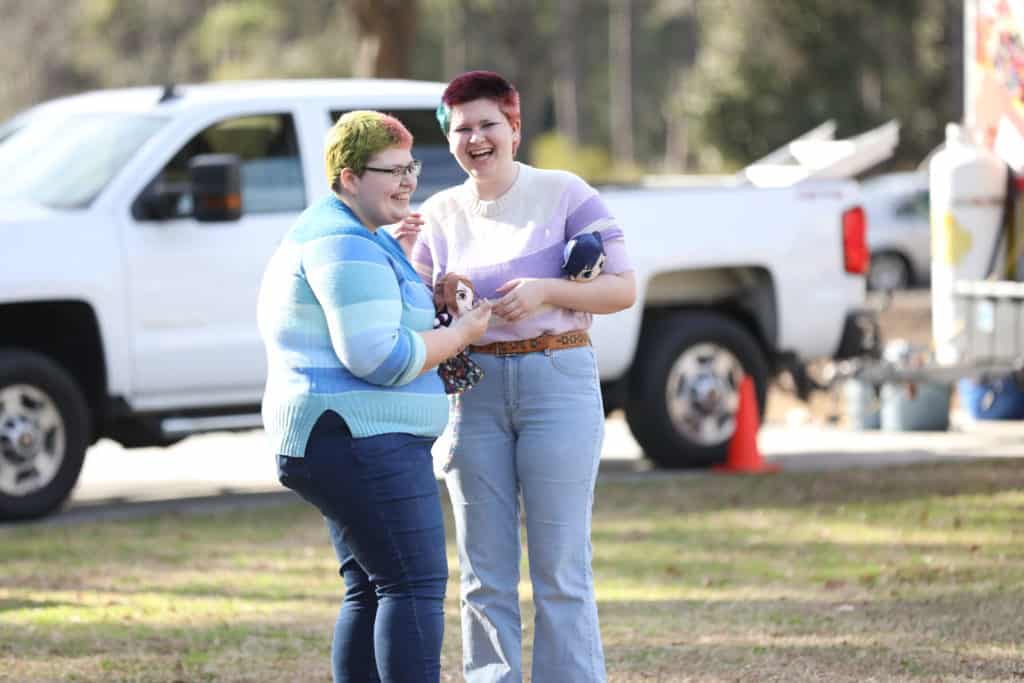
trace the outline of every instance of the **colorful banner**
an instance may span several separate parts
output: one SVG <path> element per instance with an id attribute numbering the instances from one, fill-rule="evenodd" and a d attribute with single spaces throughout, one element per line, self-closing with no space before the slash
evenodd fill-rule
<path id="1" fill-rule="evenodd" d="M 975 140 L 996 152 L 1018 172 L 1024 170 L 1024 29 L 1024 0 L 967 0 L 974 5 L 968 8 L 968 46 L 973 46 L 972 54 L 964 54 L 967 63 L 966 118 L 971 122 Z"/>

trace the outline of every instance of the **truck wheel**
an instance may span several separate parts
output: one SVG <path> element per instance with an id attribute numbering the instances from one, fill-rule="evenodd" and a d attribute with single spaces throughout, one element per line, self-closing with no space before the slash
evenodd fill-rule
<path id="1" fill-rule="evenodd" d="M 735 430 L 735 418 L 739 402 L 739 387 L 744 374 L 752 376 L 762 416 L 765 403 L 768 373 L 763 354 L 755 338 L 741 325 L 728 317 L 709 312 L 689 312 L 659 320 L 645 330 L 634 365 L 626 415 L 630 429 L 647 456 L 657 465 L 670 468 L 701 467 L 724 461 L 729 442 Z"/>
<path id="2" fill-rule="evenodd" d="M 868 289 L 876 291 L 891 290 L 900 290 L 908 288 L 912 283 L 912 277 L 910 265 L 907 259 L 899 253 L 891 252 L 884 252 L 871 255 L 869 269 L 866 282 Z"/>
<path id="3" fill-rule="evenodd" d="M 17 520 L 41 517 L 55 510 L 67 499 L 79 476 L 89 439 L 89 422 L 85 399 L 77 385 L 66 370 L 45 356 L 27 351 L 1 350 L 0 355 L 0 520 Z"/>

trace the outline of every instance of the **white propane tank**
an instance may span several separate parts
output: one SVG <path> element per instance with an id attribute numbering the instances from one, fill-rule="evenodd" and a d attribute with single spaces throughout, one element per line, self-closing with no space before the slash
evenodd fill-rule
<path id="1" fill-rule="evenodd" d="M 946 126 L 946 147 L 935 154 L 929 165 L 929 184 L 930 202 L 932 331 L 937 363 L 946 365 L 957 363 L 958 355 L 952 341 L 960 332 L 954 316 L 953 282 L 960 280 L 980 280 L 987 276 L 1001 228 L 1007 179 L 1007 165 L 993 153 L 972 143 L 966 131 L 958 124 L 951 123 Z M 995 264 L 998 268 L 1002 265 L 1005 256 L 998 254 Z"/>

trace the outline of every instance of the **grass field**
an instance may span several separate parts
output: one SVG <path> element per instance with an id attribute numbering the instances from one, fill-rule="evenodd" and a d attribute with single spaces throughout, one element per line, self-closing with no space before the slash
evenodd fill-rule
<path id="1" fill-rule="evenodd" d="M 760 478 L 688 475 L 611 479 L 598 483 L 594 530 L 595 570 L 610 681 L 1024 681 L 1024 469 L 1015 461 L 980 461 L 879 470 L 854 470 L 809 474 L 784 473 Z M 328 681 L 329 640 L 341 588 L 322 522 L 311 508 L 299 503 L 210 514 L 167 514 L 142 520 L 59 526 L 32 525 L 0 529 L 0 681 L 183 681 Z M 454 573 L 448 590 L 444 680 L 461 681 L 455 562 L 449 525 L 449 556 Z M 524 632 L 532 638 L 529 585 L 522 585 Z"/>

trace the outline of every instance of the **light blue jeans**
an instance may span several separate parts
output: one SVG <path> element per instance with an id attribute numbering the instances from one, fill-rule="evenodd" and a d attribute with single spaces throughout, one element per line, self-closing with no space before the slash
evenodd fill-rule
<path id="1" fill-rule="evenodd" d="M 477 353 L 472 356 L 486 374 L 480 383 L 452 402 L 452 449 L 444 468 L 455 519 L 460 564 L 464 672 L 467 683 L 521 682 L 522 634 L 518 593 L 520 557 L 520 495 L 525 513 L 529 566 L 535 609 L 532 679 L 534 683 L 592 683 L 606 680 L 591 566 L 591 508 L 604 430 L 604 417 L 594 353 L 590 346 L 504 357 Z"/>

